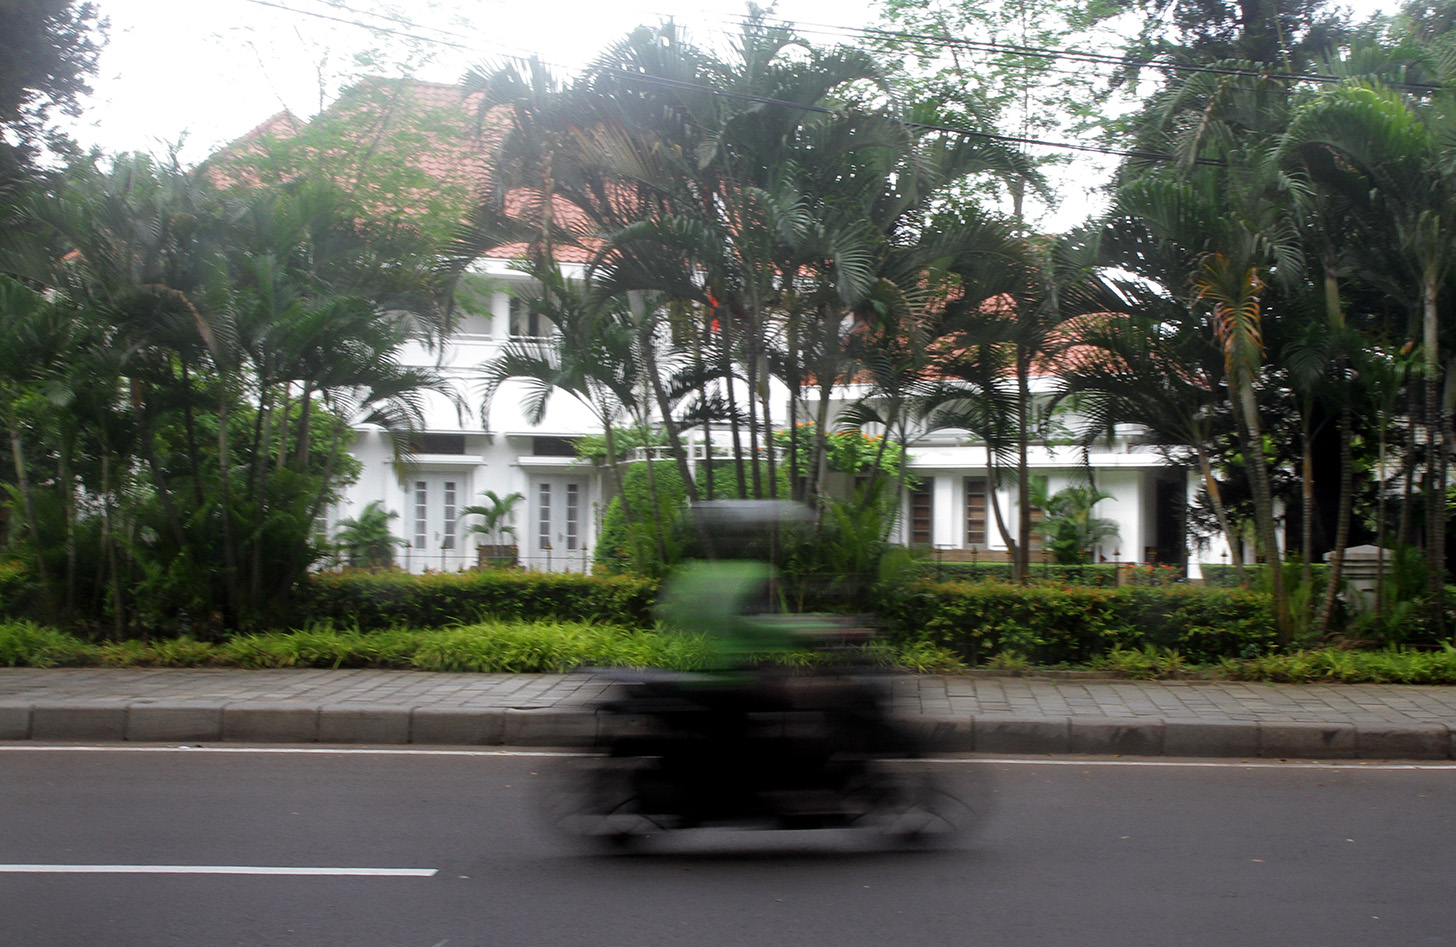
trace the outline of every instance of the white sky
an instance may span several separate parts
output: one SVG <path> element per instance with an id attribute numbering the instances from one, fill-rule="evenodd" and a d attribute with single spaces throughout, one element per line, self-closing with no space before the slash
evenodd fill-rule
<path id="1" fill-rule="evenodd" d="M 711 33 L 726 31 L 747 8 L 741 0 L 398 0 L 417 28 L 366 15 L 387 5 L 379 0 L 344 0 L 345 10 L 314 0 L 97 0 L 102 13 L 111 20 L 110 41 L 101 58 L 90 109 L 73 133 L 82 143 L 113 152 L 131 150 L 159 152 L 185 135 L 184 159 L 195 161 L 285 108 L 306 117 L 334 96 L 339 74 L 398 74 L 399 69 L 368 69 L 352 63 L 354 52 L 393 43 L 397 53 L 404 39 L 296 11 L 310 11 L 343 20 L 355 20 L 464 45 L 422 44 L 436 59 L 416 73 L 421 79 L 456 82 L 469 65 L 493 58 L 536 53 L 549 62 L 576 67 L 636 25 L 673 17 L 705 42 Z M 776 15 L 805 24 L 863 26 L 872 22 L 871 0 L 780 0 Z"/>

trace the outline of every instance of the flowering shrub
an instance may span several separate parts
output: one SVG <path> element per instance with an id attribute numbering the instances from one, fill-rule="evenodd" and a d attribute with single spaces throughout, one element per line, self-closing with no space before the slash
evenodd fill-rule
<path id="1" fill-rule="evenodd" d="M 833 431 L 827 435 L 827 465 L 830 470 L 853 474 L 873 471 L 877 457 L 880 471 L 890 477 L 898 474 L 902 453 L 900 446 L 892 442 L 882 445 L 883 437 L 864 434 L 856 430 Z M 796 425 L 799 448 L 798 472 L 801 476 L 808 474 L 809 450 L 815 437 L 816 425 L 812 423 L 801 423 Z M 790 431 L 778 430 L 773 435 L 775 447 L 786 454 L 790 445 Z"/>

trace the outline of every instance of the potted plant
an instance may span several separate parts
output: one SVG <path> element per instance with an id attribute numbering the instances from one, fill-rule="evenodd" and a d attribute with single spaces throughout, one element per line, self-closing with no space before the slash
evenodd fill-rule
<path id="1" fill-rule="evenodd" d="M 476 547 L 480 564 L 498 567 L 514 567 L 518 562 L 518 552 L 516 532 L 513 523 L 515 506 L 525 497 L 521 492 L 514 492 L 505 496 L 499 496 L 493 491 L 487 490 L 481 495 L 489 502 L 465 507 L 461 512 L 462 517 L 472 516 L 480 518 L 480 522 L 471 523 L 467 528 L 468 533 L 480 534 L 487 540 Z"/>

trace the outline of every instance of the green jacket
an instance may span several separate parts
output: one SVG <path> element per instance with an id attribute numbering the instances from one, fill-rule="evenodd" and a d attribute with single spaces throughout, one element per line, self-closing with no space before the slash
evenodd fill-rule
<path id="1" fill-rule="evenodd" d="M 769 564 L 750 560 L 697 561 L 683 565 L 664 584 L 655 612 L 658 619 L 672 629 L 705 635 L 713 644 L 709 670 L 724 670 L 747 667 L 757 658 L 793 650 L 801 646 L 794 615 L 776 614 L 771 594 L 775 572 Z"/>

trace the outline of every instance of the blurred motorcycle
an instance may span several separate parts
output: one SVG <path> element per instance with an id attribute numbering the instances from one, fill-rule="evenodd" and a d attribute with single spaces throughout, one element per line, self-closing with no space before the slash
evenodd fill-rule
<path id="1" fill-rule="evenodd" d="M 750 685 L 725 686 L 688 675 L 648 672 L 616 674 L 611 694 L 598 704 L 602 733 L 595 754 L 574 759 L 564 798 L 558 800 L 557 822 L 571 833 L 624 848 L 661 833 L 713 826 L 767 829 L 864 829 L 894 841 L 919 843 L 956 831 L 968 814 L 962 804 L 940 788 L 929 769 L 914 762 L 922 754 L 918 741 L 889 715 L 883 690 L 874 681 L 843 669 L 816 669 L 811 672 L 766 671 Z"/>
<path id="2" fill-rule="evenodd" d="M 939 787 L 928 766 L 913 762 L 924 754 L 920 739 L 891 715 L 887 680 L 862 658 L 872 627 L 852 617 L 777 613 L 773 569 L 763 561 L 734 559 L 697 561 L 681 567 L 665 584 L 656 612 L 664 626 L 702 635 L 711 645 L 706 667 L 700 672 L 603 671 L 611 686 L 596 706 L 601 733 L 593 754 L 575 760 L 563 791 L 555 799 L 554 821 L 574 834 L 624 847 L 654 835 L 709 826 L 774 829 L 867 829 L 898 841 L 919 842 L 955 831 L 969 814 L 963 805 Z M 788 667 L 774 659 L 808 650 L 820 656 L 810 667 Z"/>

